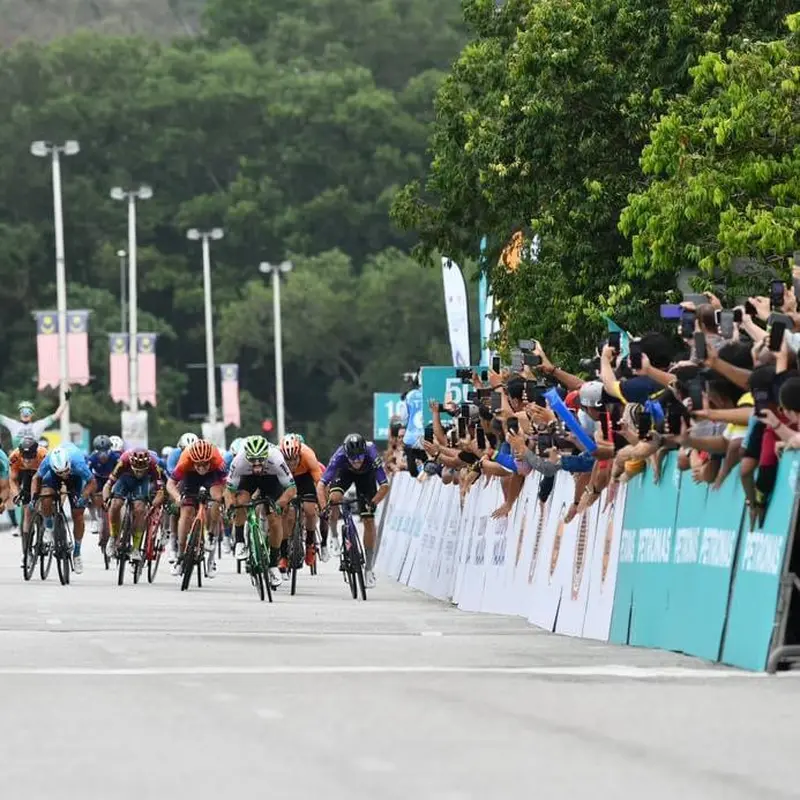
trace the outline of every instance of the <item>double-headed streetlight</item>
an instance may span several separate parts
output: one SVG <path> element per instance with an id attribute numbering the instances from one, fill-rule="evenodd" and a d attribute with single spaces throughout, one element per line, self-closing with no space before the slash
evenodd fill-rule
<path id="1" fill-rule="evenodd" d="M 129 374 L 130 378 L 129 403 L 130 411 L 138 412 L 139 396 L 138 365 L 138 304 L 137 281 L 136 199 L 145 200 L 150 199 L 153 195 L 152 187 L 142 184 L 138 189 L 127 190 L 120 187 L 114 187 L 110 193 L 111 199 L 128 202 L 128 289 L 129 311 Z"/>
<path id="2" fill-rule="evenodd" d="M 282 348 L 281 304 L 280 293 L 280 278 L 282 274 L 286 274 L 294 267 L 290 261 L 285 261 L 277 265 L 266 262 L 262 262 L 259 266 L 260 273 L 272 275 L 273 303 L 274 331 L 275 363 L 276 399 L 277 421 L 277 432 L 280 440 L 285 434 L 284 394 L 283 379 Z"/>
<path id="3" fill-rule="evenodd" d="M 205 324 L 208 415 L 208 422 L 212 424 L 217 422 L 217 408 L 215 374 L 215 368 L 211 290 L 211 275 L 210 240 L 217 241 L 223 239 L 224 233 L 220 227 L 205 231 L 193 228 L 186 233 L 189 240 L 202 242 Z"/>
<path id="4" fill-rule="evenodd" d="M 60 419 L 60 430 L 62 441 L 67 442 L 71 441 L 70 432 L 70 415 L 68 405 L 64 406 L 69 383 L 67 340 L 67 310 L 63 218 L 61 183 L 60 155 L 72 156 L 80 151 L 79 142 L 72 140 L 68 140 L 60 145 L 45 141 L 36 141 L 31 144 L 30 151 L 36 157 L 51 157 L 54 215 L 58 332 L 59 369 L 60 375 L 59 389 L 60 403 L 65 409 Z"/>

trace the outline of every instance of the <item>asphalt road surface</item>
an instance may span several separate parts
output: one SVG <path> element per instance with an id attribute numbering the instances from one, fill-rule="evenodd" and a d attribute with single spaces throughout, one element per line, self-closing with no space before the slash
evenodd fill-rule
<path id="1" fill-rule="evenodd" d="M 85 573 L 61 588 L 54 567 L 48 581 L 22 582 L 18 539 L 0 532 L 0 765 L 5 797 L 26 799 L 218 798 L 223 797 L 438 800 L 485 800 L 495 798 L 685 800 L 800 797 L 796 758 L 797 715 L 800 681 L 795 673 L 769 678 L 718 668 L 675 655 L 602 645 L 544 634 L 518 619 L 468 614 L 383 580 L 365 603 L 353 601 L 332 564 L 316 579 L 304 574 L 295 598 L 282 587 L 272 605 L 258 602 L 246 576 L 234 574 L 232 559 L 223 559 L 217 580 L 182 594 L 165 569 L 154 584 L 115 586 L 114 574 L 103 570 L 94 537 L 87 536 Z"/>

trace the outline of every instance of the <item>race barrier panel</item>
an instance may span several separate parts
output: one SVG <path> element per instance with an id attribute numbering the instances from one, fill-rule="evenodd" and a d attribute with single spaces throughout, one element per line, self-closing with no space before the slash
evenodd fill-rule
<path id="1" fill-rule="evenodd" d="M 459 488 L 432 477 L 419 481 L 402 472 L 395 476 L 381 521 L 382 533 L 375 569 L 410 587 L 455 604 L 462 610 L 523 616 L 534 625 L 561 634 L 644 647 L 672 650 L 753 670 L 763 670 L 775 641 L 779 587 L 787 565 L 797 518 L 800 453 L 788 453 L 780 460 L 777 481 L 763 525 L 751 530 L 738 468 L 729 475 L 718 491 L 694 482 L 690 473 L 679 470 L 674 452 L 665 458 L 658 484 L 649 471 L 602 493 L 598 501 L 573 519 L 565 521 L 575 491 L 573 476 L 560 472 L 544 502 L 539 498 L 542 480 L 538 474 L 529 475 L 508 516 L 494 516 L 504 499 L 500 479 L 480 477 L 462 501 Z"/>

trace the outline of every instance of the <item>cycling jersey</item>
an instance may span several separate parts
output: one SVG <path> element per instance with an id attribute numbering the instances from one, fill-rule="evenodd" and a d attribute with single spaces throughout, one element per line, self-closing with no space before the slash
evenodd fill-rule
<path id="1" fill-rule="evenodd" d="M 188 449 L 182 452 L 174 469 L 171 476 L 176 483 L 183 481 L 186 477 L 193 474 L 197 474 Z M 217 473 L 223 476 L 226 472 L 224 461 L 221 453 L 218 449 L 214 449 L 209 464 L 208 476 Z"/>
<path id="2" fill-rule="evenodd" d="M 377 484 L 381 485 L 389 483 L 383 465 L 383 461 L 374 443 L 370 442 L 367 445 L 367 453 L 361 465 L 357 468 L 350 463 L 343 446 L 340 446 L 332 456 L 321 479 L 322 483 L 329 485 L 340 473 L 348 472 L 354 475 L 361 475 L 374 473 Z"/>
<path id="3" fill-rule="evenodd" d="M 284 489 L 294 487 L 295 484 L 291 473 L 280 450 L 276 447 L 270 446 L 267 456 L 261 463 L 261 470 L 256 476 L 274 476 Z M 236 491 L 239 487 L 242 479 L 256 475 L 253 471 L 253 466 L 247 459 L 244 453 L 240 452 L 233 460 L 229 474 L 227 485 L 231 491 Z"/>
<path id="4" fill-rule="evenodd" d="M 121 454 L 115 451 L 94 451 L 87 457 L 87 462 L 90 469 L 97 480 L 101 483 L 108 479 L 118 462 Z M 106 455 L 106 460 L 101 459 L 101 455 Z"/>
<path id="5" fill-rule="evenodd" d="M 315 453 L 311 447 L 301 443 L 300 457 L 297 466 L 292 469 L 292 474 L 296 477 L 303 475 L 309 474 L 316 484 L 322 477 L 323 471 L 322 467 L 318 461 Z"/>
<path id="6" fill-rule="evenodd" d="M 50 453 L 45 457 L 37 471 L 37 475 L 45 486 L 56 487 L 69 481 L 71 486 L 75 488 L 76 493 L 80 493 L 93 478 L 84 455 L 74 444 L 69 443 L 60 446 L 69 452 L 70 460 L 70 474 L 65 478 L 60 477 L 50 468 Z"/>
<path id="7" fill-rule="evenodd" d="M 7 456 L 4 451 L 0 450 L 0 480 L 4 479 L 8 479 L 9 475 L 9 460 Z"/>
<path id="8" fill-rule="evenodd" d="M 8 429 L 11 436 L 13 445 L 18 446 L 24 437 L 29 436 L 38 441 L 44 432 L 55 422 L 55 415 L 50 415 L 40 420 L 27 422 L 23 422 L 17 419 L 11 418 L 4 415 L 0 415 L 0 425 Z"/>
<path id="9" fill-rule="evenodd" d="M 158 463 L 158 456 L 153 452 L 149 450 L 149 465 L 146 473 L 140 477 L 134 475 L 131 466 L 131 456 L 136 451 L 130 450 L 122 454 L 119 459 L 110 476 L 109 480 L 112 484 L 118 480 L 122 475 L 130 474 L 140 480 L 149 479 L 155 481 L 162 481 L 163 473 Z"/>
<path id="10" fill-rule="evenodd" d="M 424 435 L 423 397 L 421 389 L 416 388 L 408 392 L 401 407 L 401 418 L 406 427 L 406 432 L 403 439 L 405 445 L 412 448 L 421 449 Z"/>
<path id="11" fill-rule="evenodd" d="M 183 450 L 176 447 L 170 453 L 166 460 L 166 474 L 171 477 L 177 465 Z"/>
<path id="12" fill-rule="evenodd" d="M 9 461 L 10 476 L 16 479 L 20 472 L 35 472 L 44 460 L 47 455 L 47 450 L 42 447 L 38 447 L 35 458 L 25 461 L 17 448 L 10 454 Z"/>

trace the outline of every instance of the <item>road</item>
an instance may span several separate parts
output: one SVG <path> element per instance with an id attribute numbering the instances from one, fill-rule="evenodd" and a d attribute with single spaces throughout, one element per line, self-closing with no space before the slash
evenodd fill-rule
<path id="1" fill-rule="evenodd" d="M 467 800 L 501 797 L 656 799 L 800 797 L 795 769 L 798 680 L 794 673 L 770 679 L 707 666 L 688 658 L 568 639 L 540 632 L 518 619 L 468 614 L 383 580 L 365 603 L 352 601 L 334 569 L 303 581 L 294 599 L 280 589 L 273 605 L 259 603 L 245 576 L 236 576 L 227 558 L 216 581 L 182 594 L 166 571 L 152 584 L 118 586 L 102 568 L 94 537 L 86 548 L 86 572 L 69 587 L 59 586 L 54 567 L 49 580 L 24 583 L 18 565 L 18 540 L 0 532 L 0 703 L 4 731 L 0 759 L 6 797 L 33 800 L 57 796 L 122 800 L 145 797 L 217 798 L 242 793 L 272 798 Z"/>

